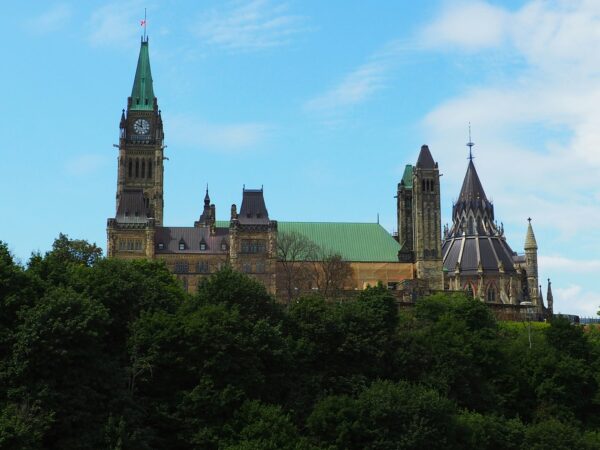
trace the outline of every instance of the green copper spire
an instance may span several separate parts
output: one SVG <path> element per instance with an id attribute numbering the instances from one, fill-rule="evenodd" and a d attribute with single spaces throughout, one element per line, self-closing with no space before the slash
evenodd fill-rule
<path id="1" fill-rule="evenodd" d="M 132 100 L 130 110 L 153 110 L 155 97 L 154 95 L 151 71 L 149 58 L 148 39 L 142 40 L 135 77 L 131 95 Z"/>

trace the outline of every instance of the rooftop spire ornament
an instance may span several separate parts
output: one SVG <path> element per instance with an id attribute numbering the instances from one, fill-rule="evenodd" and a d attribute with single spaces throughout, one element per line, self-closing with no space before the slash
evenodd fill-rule
<path id="1" fill-rule="evenodd" d="M 472 148 L 475 144 L 472 142 L 471 135 L 471 125 L 469 121 L 469 142 L 466 144 L 469 148 L 469 156 L 468 158 L 471 162 L 473 158 L 474 158 L 472 154 Z"/>
<path id="2" fill-rule="evenodd" d="M 146 7 L 144 10 L 144 19 L 140 21 L 140 25 L 144 28 L 143 36 L 143 40 L 145 41 L 147 40 L 146 27 L 147 23 L 146 16 Z"/>

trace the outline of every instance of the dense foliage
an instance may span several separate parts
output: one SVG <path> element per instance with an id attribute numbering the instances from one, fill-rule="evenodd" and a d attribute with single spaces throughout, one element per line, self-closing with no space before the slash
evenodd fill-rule
<path id="1" fill-rule="evenodd" d="M 301 298 L 284 307 L 274 301 L 261 284 L 226 268 L 207 279 L 193 296 L 187 295 L 161 262 L 140 260 L 128 262 L 102 258 L 98 247 L 60 235 L 47 255 L 34 254 L 26 266 L 17 265 L 6 246 L 0 242 L 0 449 L 378 449 L 600 449 L 600 331 L 574 326 L 560 319 L 544 326 L 498 323 L 484 304 L 459 296 L 435 296 L 419 300 L 415 308 L 399 312 L 393 297 L 382 287 L 369 288 L 350 300 L 329 301 L 316 295 Z"/>

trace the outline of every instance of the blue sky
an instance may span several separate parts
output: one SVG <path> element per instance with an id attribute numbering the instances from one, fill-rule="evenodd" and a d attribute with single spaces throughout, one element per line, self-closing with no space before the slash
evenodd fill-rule
<path id="1" fill-rule="evenodd" d="M 220 219 L 227 219 L 231 203 L 240 203 L 242 187 L 263 187 L 271 217 L 280 220 L 373 222 L 377 219 L 390 231 L 396 230 L 394 193 L 405 164 L 415 162 L 421 144 L 428 144 L 442 171 L 442 209 L 444 223 L 450 222 L 452 200 L 457 197 L 467 164 L 467 125 L 472 122 L 475 164 L 513 249 L 522 252 L 528 216 L 532 218 L 540 253 L 540 277 L 552 278 L 556 311 L 593 315 L 600 305 L 600 289 L 594 276 L 600 271 L 600 60 L 596 54 L 600 43 L 600 3 L 596 1 L 293 1 L 266 0 L 234 1 L 124 1 L 21 1 L 4 5 L 0 29 L 3 44 L 0 111 L 3 204 L 0 237 L 23 262 L 33 250 L 46 251 L 60 231 L 105 246 L 105 220 L 115 212 L 117 126 L 135 75 L 144 6 L 148 9 L 148 29 L 155 92 L 163 112 L 168 158 L 165 173 L 165 223 L 171 225 L 190 225 L 200 215 L 204 188 L 207 182 Z"/>

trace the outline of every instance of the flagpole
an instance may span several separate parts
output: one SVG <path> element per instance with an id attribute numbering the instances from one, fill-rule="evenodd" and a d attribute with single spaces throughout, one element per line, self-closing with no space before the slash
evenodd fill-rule
<path id="1" fill-rule="evenodd" d="M 146 9 L 145 7 L 144 14 L 144 38 L 145 42 L 147 40 L 146 35 L 146 26 L 147 22 L 146 17 Z"/>

